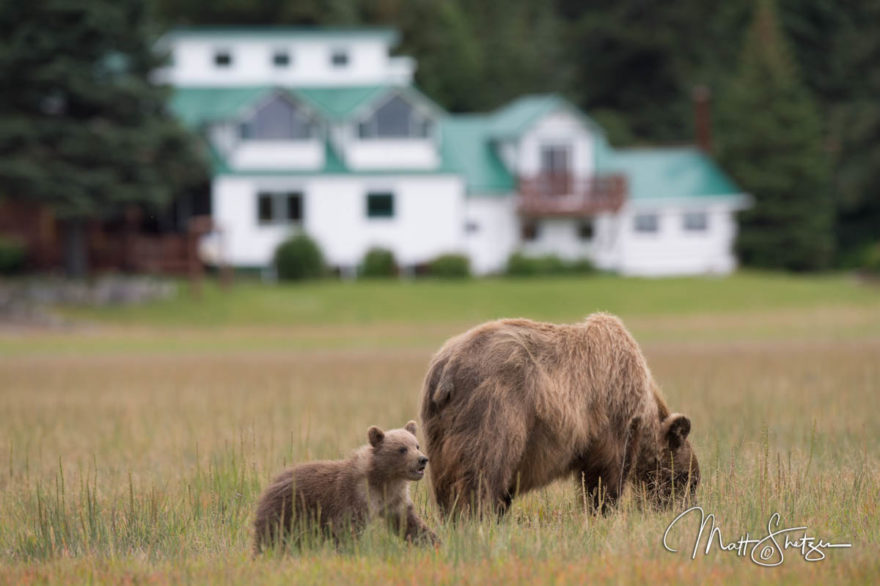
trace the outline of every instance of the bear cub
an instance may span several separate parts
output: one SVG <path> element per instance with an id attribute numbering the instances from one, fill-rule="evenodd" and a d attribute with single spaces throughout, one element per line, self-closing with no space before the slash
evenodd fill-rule
<path id="1" fill-rule="evenodd" d="M 287 536 L 296 537 L 316 526 L 337 541 L 345 533 L 356 535 L 376 516 L 384 518 L 392 530 L 402 533 L 408 541 L 438 543 L 438 538 L 417 515 L 409 495 L 408 482 L 422 480 L 429 459 L 421 452 L 416 435 L 416 423 L 410 420 L 404 428 L 384 432 L 375 425 L 368 430 L 369 444 L 360 447 L 346 460 L 320 461 L 301 464 L 288 469 L 276 477 L 260 497 L 254 527 L 255 531 L 254 552 L 258 553 Z"/>

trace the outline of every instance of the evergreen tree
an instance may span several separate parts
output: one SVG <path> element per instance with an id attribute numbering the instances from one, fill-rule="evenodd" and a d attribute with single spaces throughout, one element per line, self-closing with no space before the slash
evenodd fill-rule
<path id="1" fill-rule="evenodd" d="M 149 78 L 162 59 L 153 52 L 154 31 L 150 27 L 146 4 L 140 0 L 46 0 L 39 2 L 5 3 L 0 13 L 0 66 L 5 88 L 0 94 L 0 191 L 10 197 L 48 204 L 65 224 L 67 270 L 71 276 L 83 276 L 88 269 L 83 226 L 87 220 L 114 216 L 132 204 L 161 207 L 176 193 L 206 178 L 205 166 L 197 145 L 166 109 L 167 89 L 153 84 Z"/>
<path id="2" fill-rule="evenodd" d="M 746 36 L 738 72 L 718 100 L 719 142 L 722 164 L 754 199 L 754 206 L 742 214 L 737 247 L 742 262 L 754 266 L 795 270 L 810 270 L 828 266 L 833 248 L 833 210 L 829 181 L 829 157 L 823 146 L 823 131 L 816 105 L 799 79 L 777 19 L 773 0 L 757 0 L 754 17 Z"/>

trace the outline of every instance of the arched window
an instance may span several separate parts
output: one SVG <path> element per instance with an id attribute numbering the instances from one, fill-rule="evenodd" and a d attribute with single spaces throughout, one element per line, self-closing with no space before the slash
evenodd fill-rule
<path id="1" fill-rule="evenodd" d="M 358 133 L 361 138 L 425 138 L 431 133 L 431 120 L 426 116 L 420 113 L 406 100 L 399 95 L 395 95 L 374 111 L 372 115 L 359 124 Z"/>
<path id="2" fill-rule="evenodd" d="M 277 95 L 262 105 L 246 120 L 240 126 L 242 139 L 263 140 L 305 140 L 313 137 L 314 129 L 311 119 L 292 103 L 281 95 Z"/>

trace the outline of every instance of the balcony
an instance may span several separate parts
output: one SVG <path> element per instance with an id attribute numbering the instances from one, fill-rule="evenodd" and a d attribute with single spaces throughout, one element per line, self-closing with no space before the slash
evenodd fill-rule
<path id="1" fill-rule="evenodd" d="M 625 176 L 621 175 L 607 175 L 581 179 L 568 174 L 540 174 L 530 177 L 520 177 L 519 181 L 517 207 L 519 214 L 527 217 L 570 216 L 588 216 L 604 212 L 617 212 L 625 202 L 627 189 Z"/>

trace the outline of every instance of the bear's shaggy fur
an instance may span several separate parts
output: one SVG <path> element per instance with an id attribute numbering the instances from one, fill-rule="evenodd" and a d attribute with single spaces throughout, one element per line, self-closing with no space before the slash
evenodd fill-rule
<path id="1" fill-rule="evenodd" d="M 536 489 L 566 475 L 574 475 L 598 510 L 616 502 L 631 471 L 640 493 L 654 503 L 667 505 L 699 484 L 699 467 L 687 438 L 691 422 L 683 415 L 669 412 L 638 345 L 617 317 L 600 312 L 575 325 L 558 325 L 521 319 L 507 319 L 485 323 L 448 341 L 433 358 L 424 382 L 421 410 L 434 495 L 443 514 L 479 509 L 503 513 L 515 495 Z"/>
<path id="2" fill-rule="evenodd" d="M 420 450 L 416 436 L 416 423 L 410 420 L 404 428 L 385 432 L 374 426 L 368 430 L 369 444 L 358 449 L 347 460 L 310 462 L 296 466 L 281 473 L 263 493 L 259 500 L 254 527 L 255 533 L 254 549 L 255 555 L 285 536 L 302 532 L 317 526 L 338 541 L 346 531 L 356 535 L 376 515 L 385 518 L 393 530 L 402 532 L 407 540 L 437 542 L 436 536 L 416 514 L 409 493 L 408 482 L 421 480 L 428 460 Z"/>

